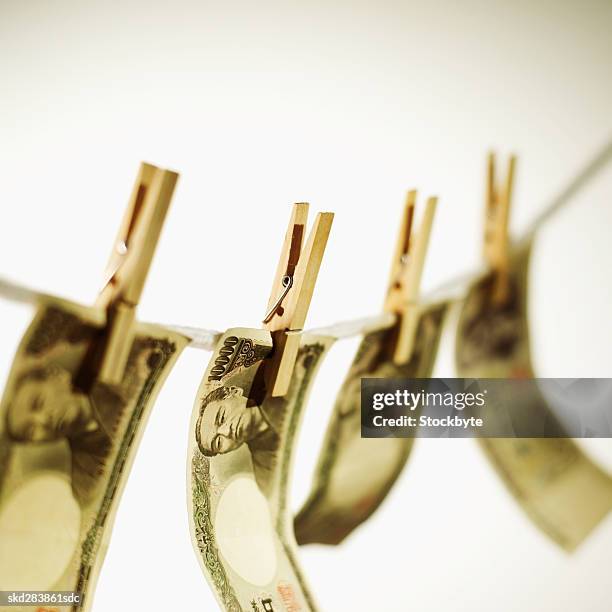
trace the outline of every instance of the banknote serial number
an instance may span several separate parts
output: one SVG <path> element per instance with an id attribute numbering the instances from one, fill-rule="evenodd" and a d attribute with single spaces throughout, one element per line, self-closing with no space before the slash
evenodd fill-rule
<path id="1" fill-rule="evenodd" d="M 4 605 L 9 606 L 13 605 L 18 606 L 37 606 L 41 604 L 70 605 L 74 605 L 79 606 L 82 601 L 82 593 L 71 591 L 0 591 L 0 605 Z"/>

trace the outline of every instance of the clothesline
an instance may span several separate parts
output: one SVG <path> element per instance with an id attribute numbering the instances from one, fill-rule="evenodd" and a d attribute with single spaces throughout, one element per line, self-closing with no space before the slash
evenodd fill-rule
<path id="1" fill-rule="evenodd" d="M 571 201 L 573 197 L 612 161 L 612 138 L 587 163 L 561 192 L 554 197 L 533 220 L 529 227 L 517 241 L 519 245 L 531 240 L 538 229 L 550 218 Z M 393 326 L 395 315 L 382 312 L 380 315 L 337 323 L 329 326 L 307 330 L 309 333 L 332 336 L 338 339 L 355 336 Z M 461 300 L 469 283 L 486 273 L 486 267 L 480 266 L 447 281 L 422 296 L 421 303 L 428 304 L 445 301 L 452 302 Z M 12 301 L 34 305 L 53 297 L 0 277 L 0 297 Z M 174 325 L 162 325 L 190 338 L 190 347 L 210 351 L 214 349 L 221 332 L 213 330 Z"/>

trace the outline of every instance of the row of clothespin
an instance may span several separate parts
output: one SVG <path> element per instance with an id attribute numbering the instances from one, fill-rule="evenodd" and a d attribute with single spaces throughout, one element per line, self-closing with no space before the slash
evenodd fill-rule
<path id="1" fill-rule="evenodd" d="M 115 385 L 122 379 L 134 335 L 135 313 L 178 176 L 174 172 L 143 163 L 141 167 L 107 267 L 105 283 L 95 304 L 107 312 L 107 322 L 102 334 L 95 368 L 97 381 Z M 300 340 L 333 220 L 333 212 L 318 213 L 307 240 L 305 236 L 309 205 L 305 203 L 294 204 L 262 326 L 271 332 L 274 349 L 265 368 L 266 386 L 272 396 L 286 395 L 296 359 Z M 393 352 L 393 360 L 399 364 L 407 362 L 412 354 L 419 310 L 419 287 L 437 202 L 436 196 L 428 198 L 418 232 L 412 231 L 417 191 L 408 192 L 399 229 L 384 306 L 384 310 L 396 316 Z M 515 160 L 511 157 L 505 182 L 501 188 L 496 185 L 494 155 L 488 157 L 484 246 L 484 257 L 495 278 L 495 299 L 503 302 L 508 292 L 509 246 L 508 224 Z"/>

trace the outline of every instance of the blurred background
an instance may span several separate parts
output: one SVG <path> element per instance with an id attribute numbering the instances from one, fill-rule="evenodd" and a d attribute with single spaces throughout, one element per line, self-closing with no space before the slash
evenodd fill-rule
<path id="1" fill-rule="evenodd" d="M 337 212 L 310 312 L 309 327 L 375 314 L 382 306 L 391 254 L 406 188 L 417 187 L 422 200 L 435 193 L 440 199 L 422 285 L 426 291 L 478 265 L 480 256 L 486 151 L 518 155 L 511 230 L 518 235 L 612 137 L 612 5 L 608 0 L 516 2 L 223 2 L 89 2 L 0 0 L 0 64 L 3 87 L 0 99 L 0 276 L 84 303 L 93 302 L 140 160 L 175 169 L 182 174 L 139 308 L 140 319 L 214 328 L 261 325 L 292 201 L 309 201 L 314 209 Z M 472 440 L 418 440 L 403 477 L 377 514 L 338 548 L 310 546 L 299 551 L 304 570 L 323 611 L 514 611 L 518 610 L 607 612 L 611 606 L 612 519 L 608 518 L 573 556 L 560 551 L 527 520 Z M 153 411 L 117 515 L 114 533 L 97 589 L 94 612 L 122 609 L 216 609 L 215 599 L 199 569 L 188 535 L 185 483 L 187 432 L 192 403 L 209 354 L 188 349 L 168 380 Z M 538 235 L 532 268 L 531 320 L 538 376 L 612 377 L 611 164 L 590 181 Z M 305 496 L 333 399 L 357 345 L 357 339 L 338 343 L 319 373 L 300 437 L 292 495 L 296 509 Z M 18 341 L 32 314 L 27 307 L 1 302 L 0 382 L 4 382 Z M 453 376 L 452 335 L 445 336 L 435 375 Z M 607 439 L 584 447 L 612 471 L 612 450 Z"/>

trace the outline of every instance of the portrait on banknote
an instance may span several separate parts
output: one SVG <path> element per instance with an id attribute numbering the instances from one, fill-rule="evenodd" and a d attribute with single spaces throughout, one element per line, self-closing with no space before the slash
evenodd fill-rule
<path id="1" fill-rule="evenodd" d="M 244 445 L 248 447 L 252 461 L 255 479 L 262 490 L 266 490 L 274 467 L 281 434 L 284 411 L 279 409 L 266 411 L 265 406 L 256 404 L 245 395 L 244 389 L 236 385 L 228 386 L 221 385 L 207 394 L 202 401 L 195 431 L 197 445 L 202 454 L 209 457 L 234 451 Z"/>

